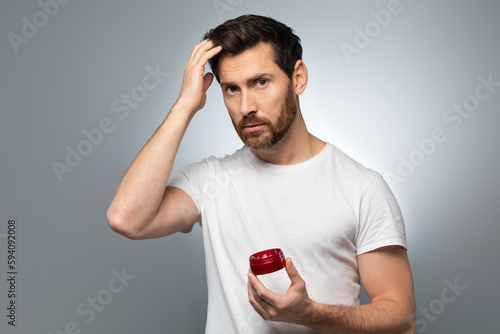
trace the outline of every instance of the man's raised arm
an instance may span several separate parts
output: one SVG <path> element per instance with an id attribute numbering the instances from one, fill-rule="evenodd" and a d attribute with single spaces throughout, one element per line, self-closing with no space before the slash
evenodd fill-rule
<path id="1" fill-rule="evenodd" d="M 198 219 L 198 211 L 193 201 L 186 193 L 179 189 L 166 186 L 180 144 L 186 130 L 193 116 L 204 107 L 206 99 L 206 92 L 213 80 L 213 76 L 210 72 L 204 75 L 204 67 L 208 60 L 221 51 L 221 46 L 214 46 L 212 41 L 205 40 L 194 47 L 185 70 L 180 94 L 175 104 L 165 120 L 136 157 L 124 176 L 119 186 L 107 213 L 107 217 L 110 227 L 115 231 L 131 239 L 143 239 L 160 237 L 171 234 L 189 227 Z"/>

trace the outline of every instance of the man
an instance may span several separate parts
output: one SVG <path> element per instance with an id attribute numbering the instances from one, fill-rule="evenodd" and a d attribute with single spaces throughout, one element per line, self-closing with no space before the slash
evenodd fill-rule
<path id="1" fill-rule="evenodd" d="M 325 143 L 308 132 L 301 112 L 298 96 L 304 92 L 308 79 L 299 39 L 290 28 L 270 18 L 248 15 L 227 22 L 207 33 L 204 41 L 195 46 L 185 69 L 181 92 L 169 115 L 138 155 L 126 173 L 108 210 L 108 219 L 112 229 L 131 239 L 140 239 L 162 237 L 179 231 L 188 232 L 197 221 L 202 225 L 205 250 L 209 296 L 206 333 L 413 333 L 415 324 L 415 307 L 411 270 L 407 259 L 404 226 L 399 208 L 392 194 L 379 174 L 360 165 L 331 144 Z M 206 93 L 215 75 L 221 86 L 225 104 L 235 128 L 245 146 L 233 154 L 222 158 L 212 157 L 185 167 L 170 175 L 178 148 L 191 119 L 205 105 Z M 286 268 L 291 284 L 285 296 L 269 291 L 248 268 L 248 256 L 258 251 L 279 246 L 287 256 Z M 360 279 L 372 302 L 359 306 Z M 204 74 L 204 66 L 209 60 L 214 74 Z"/>

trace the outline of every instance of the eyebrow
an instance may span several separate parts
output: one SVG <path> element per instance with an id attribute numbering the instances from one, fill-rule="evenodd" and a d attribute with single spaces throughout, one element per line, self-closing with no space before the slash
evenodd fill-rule
<path id="1" fill-rule="evenodd" d="M 259 73 L 246 80 L 246 84 L 250 84 L 254 82 L 259 79 L 264 78 L 268 78 L 272 79 L 274 77 L 272 74 L 263 72 L 264 73 Z M 225 86 L 223 87 L 232 86 L 238 86 L 236 83 L 232 82 L 221 81 L 220 86 Z"/>

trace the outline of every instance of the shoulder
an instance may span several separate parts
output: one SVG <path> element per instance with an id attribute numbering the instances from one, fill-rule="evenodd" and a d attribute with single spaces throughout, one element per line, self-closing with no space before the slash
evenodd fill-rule
<path id="1" fill-rule="evenodd" d="M 233 168 L 240 165 L 244 162 L 246 155 L 245 151 L 246 147 L 242 147 L 231 154 L 227 154 L 223 156 L 218 156 L 212 155 L 203 159 L 200 161 L 193 162 L 180 168 L 177 172 L 186 173 L 200 173 L 204 174 L 214 172 L 212 171 L 224 170 L 229 168 Z"/>
<path id="2" fill-rule="evenodd" d="M 385 196 L 391 192 L 389 187 L 381 174 L 374 170 L 365 166 L 338 148 L 333 145 L 329 144 L 330 150 L 326 164 L 332 183 L 343 193 L 345 197 L 358 201 L 365 197 L 367 193 L 371 193 Z"/>
<path id="3" fill-rule="evenodd" d="M 249 150 L 244 146 L 231 154 L 227 154 L 223 156 L 218 156 L 212 155 L 195 164 L 202 164 L 213 167 L 223 166 L 234 163 L 240 163 L 244 161 L 247 155 L 246 150 Z"/>
<path id="4" fill-rule="evenodd" d="M 337 147 L 333 145 L 328 143 L 327 145 L 329 156 L 328 163 L 332 165 L 337 174 L 343 178 L 349 180 L 354 179 L 363 180 L 368 182 L 376 176 L 380 174 L 374 170 L 364 166 L 363 164 L 359 162 Z"/>

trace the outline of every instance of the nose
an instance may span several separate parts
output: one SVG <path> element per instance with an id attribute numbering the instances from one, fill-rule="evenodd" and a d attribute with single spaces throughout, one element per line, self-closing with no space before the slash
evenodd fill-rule
<path id="1" fill-rule="evenodd" d="M 245 116 L 251 113 L 255 113 L 257 110 L 255 93 L 250 90 L 242 90 L 241 95 L 240 113 L 244 116 Z"/>

